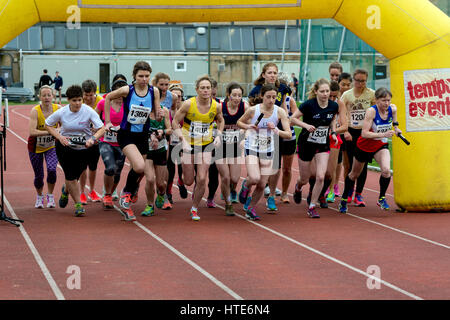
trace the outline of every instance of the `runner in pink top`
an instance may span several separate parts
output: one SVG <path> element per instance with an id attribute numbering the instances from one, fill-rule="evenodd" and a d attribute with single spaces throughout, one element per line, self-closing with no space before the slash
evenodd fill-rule
<path id="1" fill-rule="evenodd" d="M 103 137 L 100 138 L 99 146 L 100 154 L 105 165 L 104 178 L 104 191 L 103 204 L 105 209 L 110 209 L 114 207 L 112 195 L 114 192 L 120 180 L 120 175 L 124 165 L 125 157 L 117 141 L 117 131 L 106 131 Z M 123 98 L 121 97 L 111 101 L 110 118 L 111 122 L 115 127 L 119 128 L 121 122 L 124 114 L 123 103 Z M 105 99 L 98 102 L 96 110 L 103 122 L 105 121 L 105 115 L 104 111 Z M 122 80 L 116 80 L 112 86 L 112 91 L 127 85 L 126 81 Z"/>

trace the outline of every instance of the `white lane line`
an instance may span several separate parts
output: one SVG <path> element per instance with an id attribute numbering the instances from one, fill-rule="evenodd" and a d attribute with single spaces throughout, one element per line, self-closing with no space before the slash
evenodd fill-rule
<path id="1" fill-rule="evenodd" d="M 326 259 L 336 263 L 347 268 L 364 276 L 380 283 L 415 300 L 424 300 L 424 299 L 407 291 L 396 286 L 386 281 L 376 277 L 370 274 L 348 264 L 340 260 L 322 252 L 281 233 L 259 223 L 250 220 L 240 214 L 236 213 L 236 216 L 247 221 L 248 222 L 273 234 L 284 239 L 293 243 L 301 247 L 325 258 Z M 217 207 L 226 210 L 223 206 L 216 204 Z M 206 202 L 207 198 L 201 198 Z M 191 194 L 193 192 L 187 191 Z"/>
<path id="2" fill-rule="evenodd" d="M 364 187 L 364 190 L 371 191 L 369 192 L 379 193 L 379 191 L 366 187 Z M 394 195 L 389 193 L 386 193 L 387 196 L 394 197 Z M 293 167 L 292 166 L 292 170 L 295 171 L 299 172 L 299 170 Z M 345 183 L 342 181 L 340 181 L 338 182 L 344 185 Z"/>
<path id="3" fill-rule="evenodd" d="M 411 237 L 430 243 L 450 250 L 450 246 L 431 240 L 411 233 L 386 225 L 376 221 L 372 220 L 347 212 L 345 215 L 351 216 L 358 219 L 389 229 L 393 231 L 398 232 Z M 331 207 L 327 208 L 338 212 L 339 212 L 339 210 L 335 208 Z M 293 193 L 287 193 L 289 196 L 293 197 Z M 306 201 L 306 198 L 302 198 L 303 201 Z M 246 178 L 240 177 L 241 179 L 245 179 Z"/>
<path id="4" fill-rule="evenodd" d="M 208 272 L 193 261 L 187 257 L 171 245 L 159 237 L 146 227 L 137 221 L 132 222 L 164 246 L 181 259 L 203 275 L 228 294 L 237 300 L 245 300 L 235 292 L 220 281 Z M 114 207 L 120 211 L 116 206 Z"/>
<path id="5" fill-rule="evenodd" d="M 22 224 L 20 224 L 19 228 L 21 233 L 33 255 L 35 259 L 51 288 L 58 301 L 59 300 L 66 300 L 55 281 L 35 246 Z M 11 215 L 15 219 L 19 219 L 6 197 L 4 195 L 4 201 Z"/>

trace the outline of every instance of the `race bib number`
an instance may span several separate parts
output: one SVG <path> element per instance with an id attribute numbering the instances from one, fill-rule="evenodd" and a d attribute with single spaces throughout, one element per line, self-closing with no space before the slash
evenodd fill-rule
<path id="1" fill-rule="evenodd" d="M 328 132 L 329 127 L 321 126 L 319 126 L 315 131 L 310 133 L 308 137 L 307 141 L 310 142 L 318 144 L 326 144 L 327 140 Z"/>
<path id="2" fill-rule="evenodd" d="M 130 124 L 145 124 L 146 121 L 151 111 L 151 109 L 143 106 L 133 105 L 131 105 L 127 120 Z"/>
<path id="3" fill-rule="evenodd" d="M 165 138 L 159 141 L 157 147 L 155 148 L 152 147 L 152 141 L 150 137 L 149 137 L 148 141 L 149 145 L 149 150 L 152 151 L 159 150 L 163 148 L 166 148 L 167 150 L 167 140 Z"/>
<path id="4" fill-rule="evenodd" d="M 170 144 L 173 145 L 177 145 L 180 141 L 179 136 L 174 133 L 172 133 L 170 137 Z"/>
<path id="5" fill-rule="evenodd" d="M 364 119 L 365 115 L 365 110 L 353 110 L 350 112 L 351 122 L 351 126 L 354 127 L 361 127 L 363 124 Z"/>
<path id="6" fill-rule="evenodd" d="M 55 140 L 54 136 L 50 135 L 47 135 L 43 136 L 38 136 L 36 141 L 37 147 L 44 149 L 46 149 L 55 146 Z"/>
<path id="7" fill-rule="evenodd" d="M 271 151 L 270 149 L 272 140 L 270 136 L 261 135 L 257 135 L 252 139 L 250 147 L 251 149 L 256 150 L 259 152 L 266 152 Z"/>
<path id="8" fill-rule="evenodd" d="M 209 135 L 209 131 L 210 125 L 209 123 L 197 122 L 191 122 L 190 131 L 189 133 L 191 138 L 195 138 L 208 137 Z"/>
<path id="9" fill-rule="evenodd" d="M 391 124 L 383 124 L 381 125 L 377 125 L 376 128 L 376 133 L 383 133 L 387 132 L 392 129 L 392 128 Z M 382 138 L 377 139 L 380 140 L 385 143 L 389 142 L 388 141 L 388 138 L 384 137 Z"/>
<path id="10" fill-rule="evenodd" d="M 117 132 L 106 131 L 103 138 L 104 142 L 113 143 L 117 143 Z"/>
<path id="11" fill-rule="evenodd" d="M 239 137 L 240 133 L 239 130 L 225 130 L 223 133 L 223 142 L 227 144 L 231 144 L 236 143 L 239 141 Z"/>
<path id="12" fill-rule="evenodd" d="M 71 143 L 70 146 L 73 149 L 86 149 L 85 145 L 87 140 L 87 137 L 84 135 L 72 135 L 68 137 Z"/>

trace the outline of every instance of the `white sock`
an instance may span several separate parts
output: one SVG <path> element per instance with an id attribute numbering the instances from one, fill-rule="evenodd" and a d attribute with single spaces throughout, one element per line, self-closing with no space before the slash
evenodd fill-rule
<path id="1" fill-rule="evenodd" d="M 193 207 L 191 207 L 191 211 L 196 211 L 197 213 L 198 209 L 194 207 Z"/>

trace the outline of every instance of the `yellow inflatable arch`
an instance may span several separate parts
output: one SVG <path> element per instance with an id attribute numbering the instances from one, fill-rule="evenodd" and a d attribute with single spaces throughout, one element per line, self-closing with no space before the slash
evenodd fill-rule
<path id="1" fill-rule="evenodd" d="M 333 18 L 346 27 L 390 60 L 391 82 L 393 101 L 398 107 L 400 127 L 412 144 L 407 146 L 397 138 L 393 139 L 393 161 L 395 202 L 402 208 L 412 211 L 450 210 L 450 31 L 450 18 L 426 0 L 208 0 L 109 0 L 61 0 L 57 1 L 37 0 L 11 0 L 0 3 L 0 24 L 3 30 L 0 36 L 0 46 L 4 45 L 31 26 L 39 22 L 142 22 L 204 22 Z"/>

